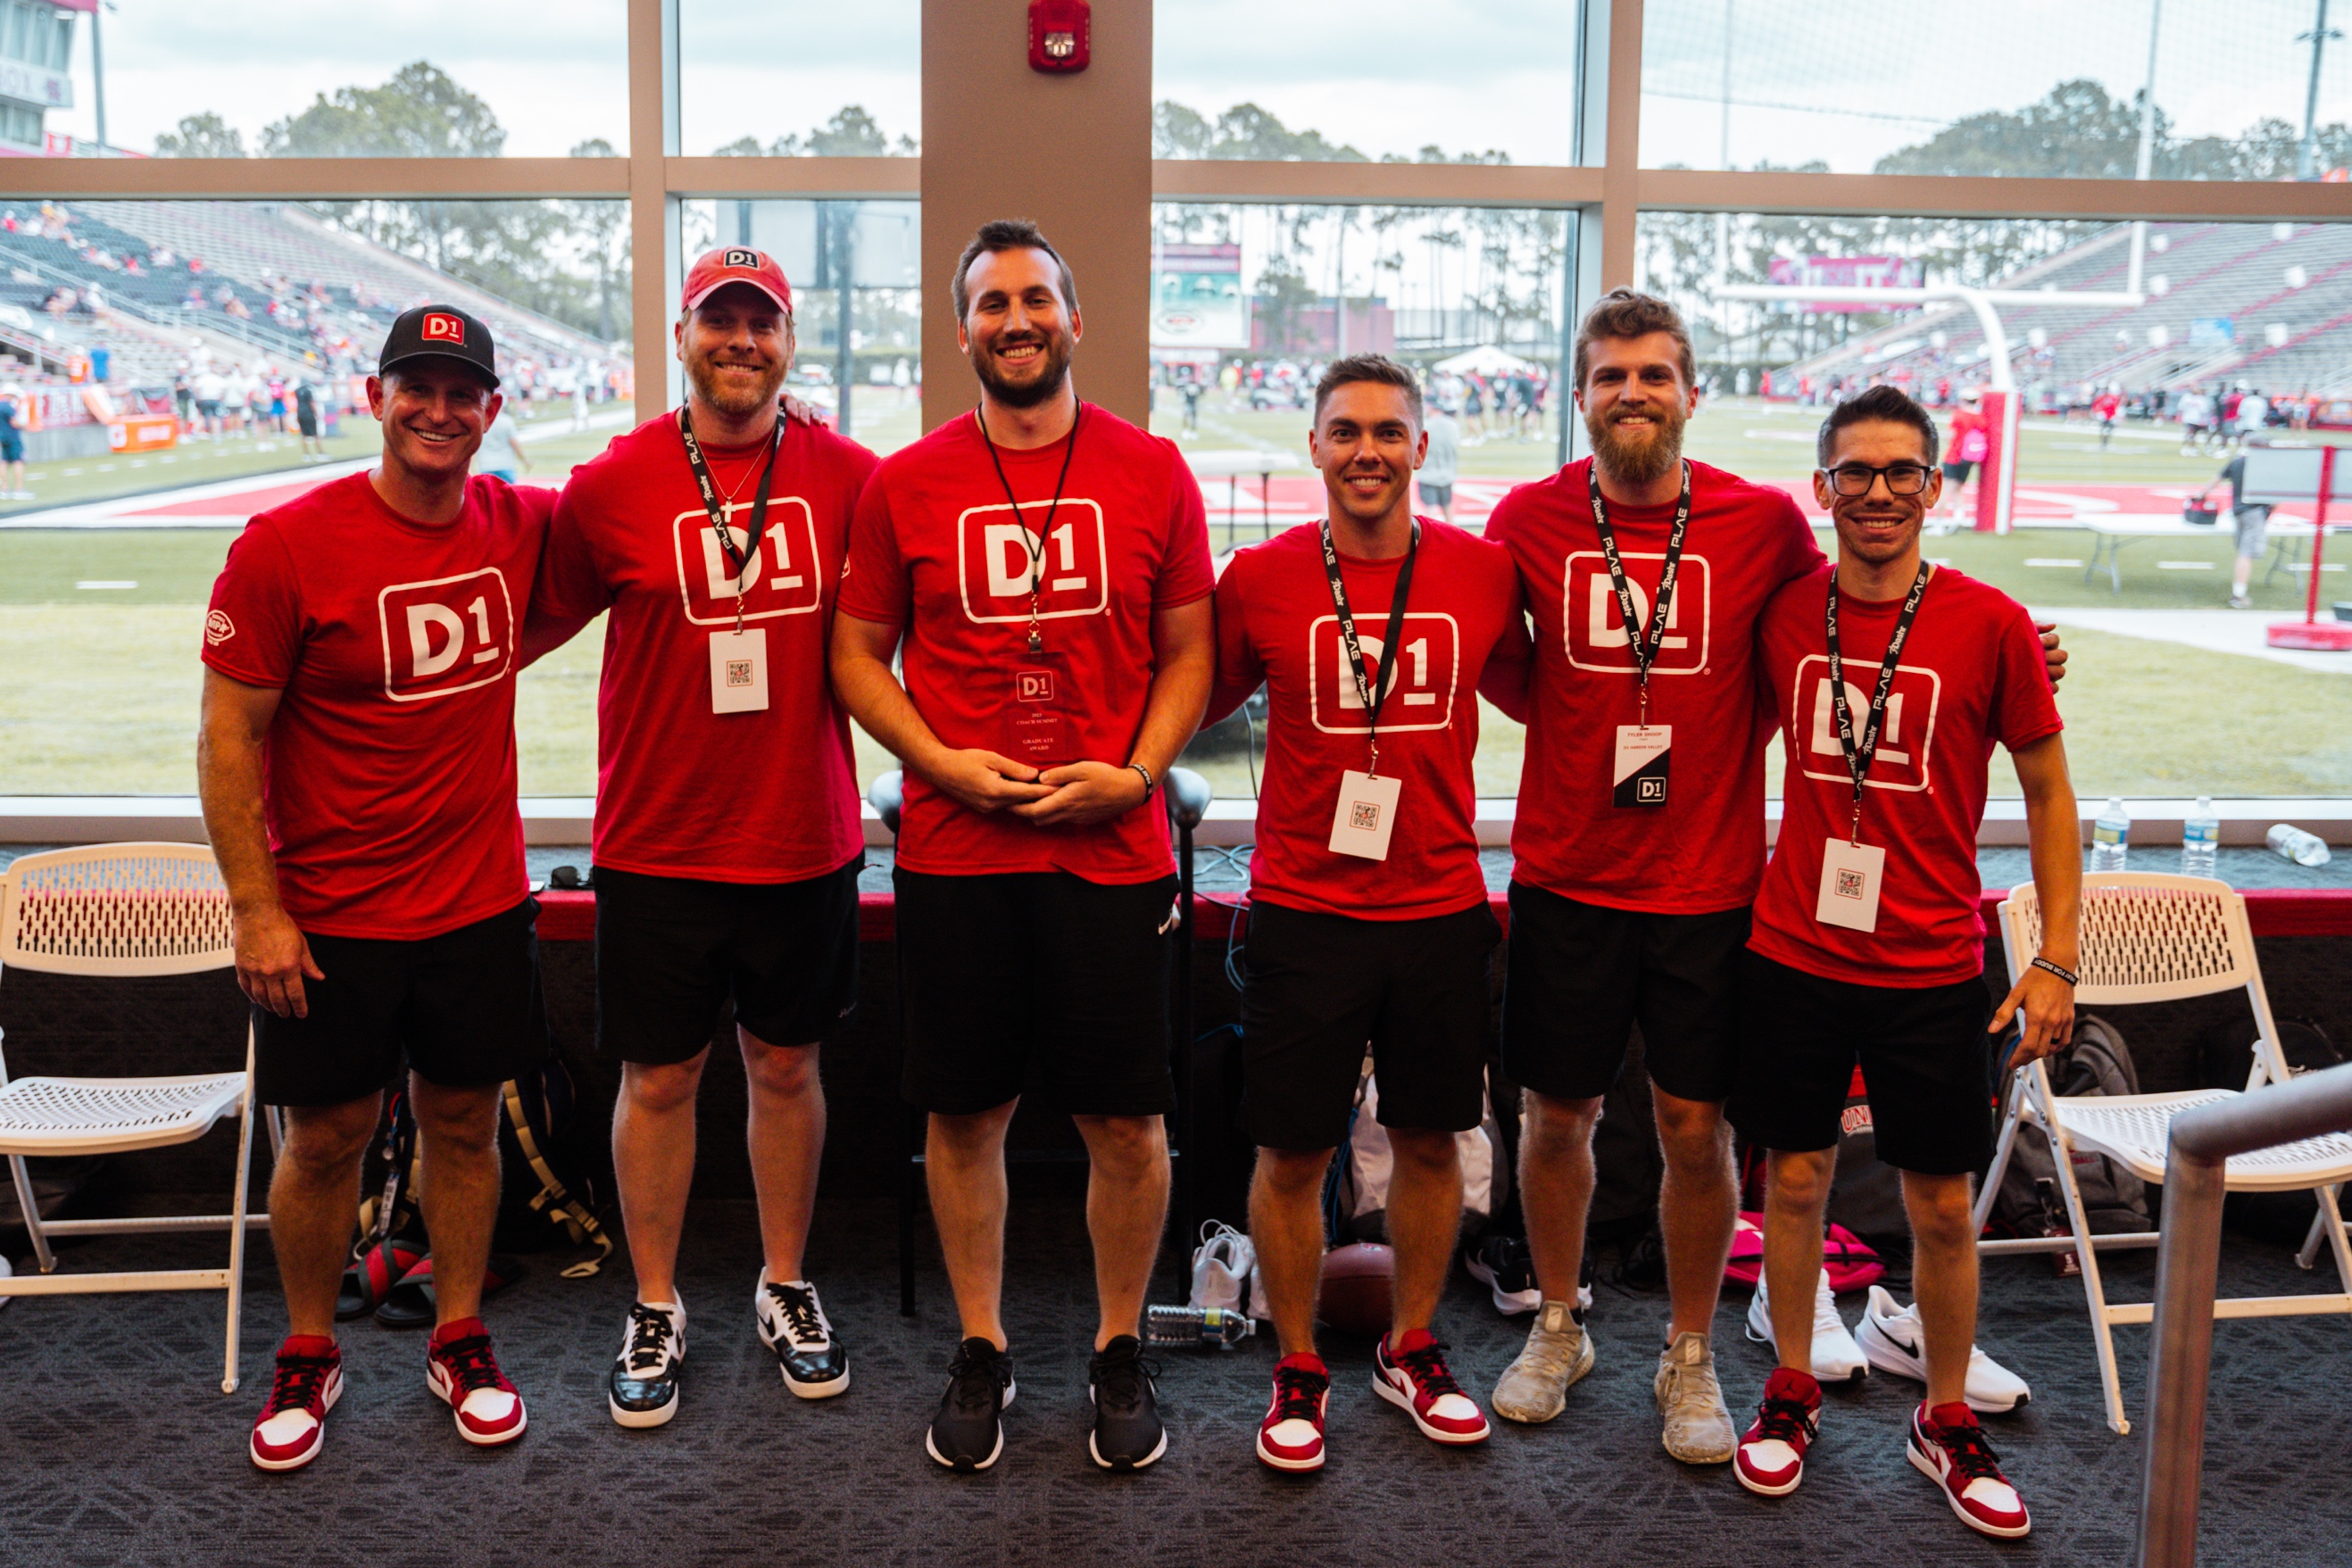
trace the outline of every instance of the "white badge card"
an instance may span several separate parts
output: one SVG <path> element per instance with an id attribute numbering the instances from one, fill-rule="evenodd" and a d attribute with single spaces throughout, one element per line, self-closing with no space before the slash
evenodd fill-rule
<path id="1" fill-rule="evenodd" d="M 712 712 L 719 714 L 762 711 L 770 705 L 765 655 L 765 628 L 751 627 L 739 632 L 732 630 L 712 632 L 709 639 Z"/>
<path id="2" fill-rule="evenodd" d="M 1815 918 L 1822 924 L 1868 933 L 1874 931 L 1884 875 L 1885 849 L 1832 838 L 1825 841 Z"/>
<path id="3" fill-rule="evenodd" d="M 1330 852 L 1383 862 L 1388 854 L 1402 784 L 1397 777 L 1376 778 L 1363 772 L 1350 770 L 1343 773 L 1328 847 Z"/>
<path id="4" fill-rule="evenodd" d="M 1663 807 L 1666 802 L 1671 726 L 1618 725 L 1612 768 L 1612 805 L 1621 808 Z"/>

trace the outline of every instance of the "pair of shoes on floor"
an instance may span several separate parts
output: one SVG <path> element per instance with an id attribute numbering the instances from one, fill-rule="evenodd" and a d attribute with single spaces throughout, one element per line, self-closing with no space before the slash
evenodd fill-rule
<path id="1" fill-rule="evenodd" d="M 298 1469 L 313 1461 L 322 1447 L 327 1416 L 343 1392 L 342 1360 L 338 1343 L 329 1336 L 292 1335 L 284 1342 L 277 1354 L 271 1392 L 252 1430 L 248 1452 L 255 1466 L 273 1472 Z M 478 1447 L 499 1447 L 520 1437 L 527 1427 L 527 1413 L 518 1390 L 499 1366 L 486 1325 L 477 1316 L 439 1325 L 427 1342 L 426 1387 L 452 1409 L 454 1425 L 463 1440 Z"/>
<path id="2" fill-rule="evenodd" d="M 1810 1361 L 1814 1377 L 1823 1383 L 1860 1380 L 1873 1368 L 1919 1382 L 1927 1382 L 1923 1333 L 1916 1304 L 1901 1307 L 1883 1286 L 1870 1286 L 1864 1315 L 1853 1333 L 1846 1330 L 1824 1274 L 1818 1281 Z M 2032 1398 L 2028 1384 L 1981 1350 L 1972 1345 L 1965 1388 L 1965 1402 L 1975 1411 L 1990 1414 L 2008 1413 Z M 1752 1341 L 1774 1346 L 1767 1290 L 1760 1281 L 1747 1314 L 1747 1333 Z"/>
<path id="3" fill-rule="evenodd" d="M 939 1464 L 965 1474 L 987 1470 L 996 1463 L 1003 1451 L 1003 1413 L 1014 1400 L 1016 1386 L 1013 1355 L 983 1336 L 963 1339 L 949 1366 L 950 1382 L 924 1440 L 926 1451 Z M 1168 1437 L 1156 1404 L 1157 1364 L 1144 1357 L 1137 1335 L 1118 1335 L 1093 1355 L 1089 1367 L 1089 1394 L 1095 1415 L 1088 1438 L 1088 1455 L 1100 1469 L 1129 1472 L 1150 1467 L 1165 1454 Z"/>
<path id="4" fill-rule="evenodd" d="M 816 1288 L 809 1281 L 773 1282 L 763 1270 L 754 1292 L 755 1322 L 760 1338 L 777 1357 L 780 1374 L 787 1389 L 802 1399 L 828 1398 L 846 1391 L 850 1383 L 845 1347 L 825 1316 Z M 687 1313 L 681 1303 L 636 1301 L 631 1307 L 624 1341 L 609 1377 L 608 1407 L 616 1425 L 638 1430 L 667 1425 L 679 1409 Z"/>
<path id="5" fill-rule="evenodd" d="M 1928 1408 L 1923 1402 L 1911 1412 L 1906 1446 L 1906 1459 L 1936 1484 L 1955 1515 L 1971 1529 L 1989 1536 L 2014 1540 L 2031 1532 L 2030 1512 L 2014 1486 L 2007 1479 L 1972 1410 L 1962 1402 Z M 1806 1455 L 1818 1438 L 1822 1399 L 1818 1379 L 1784 1367 L 1775 1369 L 1768 1380 L 1756 1419 L 1739 1440 L 1733 1468 L 1741 1487 L 1764 1497 L 1787 1496 L 1801 1485 Z"/>
<path id="6" fill-rule="evenodd" d="M 1372 1388 L 1377 1396 L 1405 1412 L 1424 1437 L 1445 1447 L 1471 1446 L 1486 1441 L 1491 1432 L 1483 1412 L 1453 1375 L 1444 1357 L 1445 1346 L 1425 1329 L 1382 1336 L 1375 1350 Z M 1256 1454 L 1272 1469 L 1298 1474 L 1320 1469 L 1326 1462 L 1325 1424 L 1329 1387 L 1328 1368 L 1312 1351 L 1284 1356 L 1274 1370 L 1272 1396 L 1256 1437 Z"/>

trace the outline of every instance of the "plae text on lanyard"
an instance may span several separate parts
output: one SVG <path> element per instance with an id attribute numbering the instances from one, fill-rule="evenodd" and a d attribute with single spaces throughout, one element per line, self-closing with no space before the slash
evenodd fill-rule
<path id="1" fill-rule="evenodd" d="M 1588 471 L 1589 499 L 1597 532 L 1612 584 L 1613 595 L 1637 673 L 1639 722 L 1616 727 L 1612 774 L 1612 805 L 1624 808 L 1663 808 L 1667 802 L 1672 727 L 1650 724 L 1649 676 L 1669 622 L 1691 507 L 1693 476 L 1689 463 L 1682 463 L 1680 492 L 1647 628 L 1643 626 L 1601 492 L 1597 460 Z"/>
<path id="2" fill-rule="evenodd" d="M 1040 603 L 1045 554 L 1074 455 L 1085 405 L 1082 400 L 1076 402 L 1063 462 L 1047 513 L 1040 530 L 1032 536 L 1002 465 L 995 444 L 986 429 L 984 418 L 975 410 L 975 419 L 1021 537 L 1030 569 L 1030 617 L 1027 630 L 1028 648 L 1033 654 L 1043 651 Z"/>
<path id="3" fill-rule="evenodd" d="M 720 553 L 736 585 L 737 634 L 742 632 L 745 580 L 750 565 L 756 560 L 763 537 L 772 482 L 781 450 L 784 422 L 781 410 L 777 414 L 766 465 L 751 509 L 745 546 L 739 553 L 726 519 L 728 507 L 723 506 L 698 442 L 692 430 L 688 409 L 682 404 L 677 413 L 683 444 Z"/>
<path id="4" fill-rule="evenodd" d="M 1843 841 L 1832 835 L 1824 841 L 1815 915 L 1822 925 L 1874 934 L 1885 879 L 1886 847 L 1862 842 L 1861 821 L 1867 775 L 1878 747 L 1898 664 L 1932 570 L 1923 560 L 1899 612 L 1885 651 L 1862 732 L 1857 738 L 1846 689 L 1838 626 L 1838 596 L 1834 571 L 1828 583 L 1824 613 L 1830 697 L 1836 727 L 1853 784 L 1852 813 L 1848 836 Z"/>
<path id="5" fill-rule="evenodd" d="M 1367 717 L 1370 758 L 1367 771 L 1342 769 L 1328 845 L 1331 852 L 1384 862 L 1397 820 L 1402 779 L 1380 777 L 1377 722 L 1397 665 L 1421 530 L 1417 519 L 1395 581 L 1377 668 L 1368 672 L 1342 578 L 1331 525 L 1327 518 L 1319 527 L 1320 544 L 1349 678 Z"/>

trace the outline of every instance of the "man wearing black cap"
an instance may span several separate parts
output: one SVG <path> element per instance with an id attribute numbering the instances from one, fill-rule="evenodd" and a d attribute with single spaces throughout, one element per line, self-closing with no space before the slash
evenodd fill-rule
<path id="1" fill-rule="evenodd" d="M 554 515 L 529 643 L 534 653 L 609 609 L 599 702 L 599 790 L 593 841 L 599 1048 L 623 1063 L 612 1152 L 638 1291 L 608 1383 L 608 1410 L 623 1427 L 664 1426 L 678 1410 L 686 1314 L 674 1271 L 695 1160 L 698 1086 L 727 1002 L 750 1085 L 749 1145 L 760 1209 L 764 1268 L 754 1287 L 755 1324 L 791 1394 L 814 1400 L 848 1388 L 848 1360 L 803 1265 L 826 1124 L 817 1047 L 847 1029 L 855 1010 L 863 832 L 847 726 L 825 675 L 826 640 L 851 518 L 875 455 L 824 427 L 779 416 L 779 393 L 794 353 L 791 286 L 773 258 L 751 247 L 723 247 L 702 256 L 688 273 L 674 334 L 689 388 L 686 403 L 620 437 L 571 479 Z"/>
<path id="2" fill-rule="evenodd" d="M 358 1200 L 358 1164 L 402 1067 L 422 1139 L 422 1187 L 437 1322 L 427 1347 L 427 1381 L 468 1443 L 494 1447 L 521 1436 L 527 1415 L 477 1312 L 499 1196 L 499 1085 L 539 1065 L 546 1042 L 517 796 L 513 718 L 519 627 L 533 585 L 553 496 L 468 474 L 468 464 L 501 402 L 489 330 L 460 309 L 428 304 L 394 322 L 367 390 L 383 434 L 381 464 L 255 517 L 232 547 L 206 615 L 199 776 L 207 830 L 231 894 L 238 982 L 254 1005 L 257 1093 L 287 1112 L 288 1135 L 271 1184 L 271 1228 L 291 1322 L 248 1452 L 260 1469 L 296 1469 L 315 1458 L 343 1381 L 333 1322 Z"/>

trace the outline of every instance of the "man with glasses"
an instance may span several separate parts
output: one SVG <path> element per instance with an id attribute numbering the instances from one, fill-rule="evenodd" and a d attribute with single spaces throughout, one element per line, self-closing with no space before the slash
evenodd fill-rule
<path id="1" fill-rule="evenodd" d="M 687 1316 L 675 1270 L 695 1161 L 698 1091 L 722 1010 L 730 1004 L 749 1086 L 748 1137 L 765 1263 L 753 1290 L 756 1333 L 776 1356 L 784 1388 L 803 1400 L 838 1396 L 850 1385 L 847 1354 L 803 1266 L 826 1125 L 818 1050 L 847 1030 L 856 1009 L 862 831 L 846 714 L 834 702 L 826 672 L 829 622 L 851 517 L 875 457 L 843 435 L 780 414 L 779 394 L 793 359 L 793 290 L 778 264 L 758 249 L 725 246 L 704 255 L 688 274 L 674 334 L 688 387 L 686 403 L 620 437 L 572 478 L 556 510 L 535 609 L 534 654 L 609 609 L 599 702 L 599 782 L 593 846 L 599 1048 L 624 1063 L 613 1131 L 614 1168 L 638 1290 L 609 1379 L 608 1410 L 625 1428 L 666 1425 L 678 1411 Z"/>
<path id="2" fill-rule="evenodd" d="M 1512 550 L 1536 624 L 1524 771 L 1513 834 L 1512 925 L 1503 1023 L 1503 1075 L 1527 1091 L 1521 1199 L 1541 1301 L 1524 1351 L 1496 1384 L 1494 1408 L 1515 1421 L 1551 1420 L 1595 1358 L 1576 1299 L 1594 1177 L 1592 1131 L 1638 1026 L 1664 1162 L 1660 1209 L 1672 1316 L 1654 1381 L 1664 1448 L 1685 1464 L 1728 1463 L 1737 1436 L 1715 1372 L 1710 1336 L 1738 1206 L 1723 1103 L 1732 1089 L 1738 973 L 1765 855 L 1761 753 L 1769 732 L 1754 689 L 1754 628 L 1771 594 L 1823 559 L 1790 497 L 1682 456 L 1683 428 L 1697 405 L 1694 355 L 1679 314 L 1665 301 L 1622 288 L 1604 296 L 1584 320 L 1573 348 L 1574 391 L 1595 455 L 1506 497 L 1486 531 Z"/>
<path id="3" fill-rule="evenodd" d="M 1940 490 L 1934 421 L 1900 390 L 1879 386 L 1836 408 L 1821 427 L 1815 495 L 1835 521 L 1838 555 L 1776 593 L 1758 625 L 1763 685 L 1776 707 L 1786 757 L 1781 831 L 1757 898 L 1743 975 L 1742 1020 L 1729 1119 L 1769 1156 L 1763 1259 L 1779 1362 L 1738 1453 L 1735 1474 L 1747 1490 L 1772 1497 L 1794 1491 L 1819 1431 L 1822 1394 L 1808 1362 L 1824 1211 L 1845 1100 L 1857 1062 L 1867 1084 L 1880 1156 L 1902 1173 L 1927 1368 L 1927 1398 L 1911 1413 L 1906 1453 L 1970 1529 L 2003 1539 L 2026 1535 L 2032 1521 L 1965 1401 L 1979 1283 L 1971 1176 L 1991 1159 L 1991 1039 L 2017 1018 L 2021 1036 L 2006 1071 L 2064 1047 L 2071 1035 L 2078 939 L 2081 840 L 2056 706 L 2029 612 L 2000 591 L 1921 557 L 1920 534 Z M 1996 1010 L 1981 981 L 1985 946 L 1975 847 L 1995 742 L 2009 749 L 2025 802 L 2043 936 L 2040 949 Z"/>
<path id="4" fill-rule="evenodd" d="M 1004 1133 L 1028 1083 L 1076 1123 L 1092 1163 L 1087 1211 L 1097 1281 L 1089 1456 L 1104 1469 L 1138 1469 L 1160 1458 L 1167 1443 L 1139 1341 L 1141 1311 L 1164 1220 L 1169 1169 L 1163 1115 L 1172 1105 L 1166 1002 L 1175 875 L 1159 783 L 1195 728 L 1208 696 L 1214 658 L 1211 569 L 1202 492 L 1175 447 L 1077 398 L 1068 369 L 1083 329 L 1071 271 L 1033 223 L 1003 219 L 982 226 L 962 253 L 950 287 L 960 340 L 982 385 L 979 407 L 881 462 L 859 503 L 834 629 L 832 668 L 843 705 L 908 768 L 894 879 L 908 1052 L 904 1092 L 929 1117 L 925 1173 L 962 1330 L 946 1392 L 925 1440 L 932 1458 L 961 1472 L 989 1469 L 1003 1448 L 1000 1415 L 1016 1390 L 1000 1305 L 1005 1208 Z"/>

